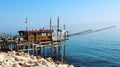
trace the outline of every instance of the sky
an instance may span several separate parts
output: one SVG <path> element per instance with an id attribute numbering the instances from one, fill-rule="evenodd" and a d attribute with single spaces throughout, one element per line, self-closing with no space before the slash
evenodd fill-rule
<path id="1" fill-rule="evenodd" d="M 17 31 L 22 30 L 24 30 L 26 27 L 25 20 L 26 16 L 28 19 L 28 29 L 39 29 L 45 27 L 45 28 L 49 28 L 49 19 L 51 16 L 52 20 L 52 25 L 54 25 L 54 27 L 57 23 L 57 18 L 59 15 L 60 21 L 60 28 L 63 29 L 63 25 L 66 24 L 66 27 L 68 31 L 72 31 L 77 32 L 75 31 L 80 31 L 92 28 L 94 29 L 98 28 L 103 27 L 114 25 L 117 25 L 118 29 L 120 29 L 120 0 L 0 0 L 0 32 L 10 32 L 17 33 Z"/>

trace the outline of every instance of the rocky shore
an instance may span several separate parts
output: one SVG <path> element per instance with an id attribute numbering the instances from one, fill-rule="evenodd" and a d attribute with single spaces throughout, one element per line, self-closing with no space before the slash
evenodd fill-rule
<path id="1" fill-rule="evenodd" d="M 51 58 L 47 58 L 45 59 L 40 56 L 36 56 L 30 55 L 27 53 L 21 52 L 17 52 L 14 51 L 10 52 L 6 52 L 8 53 L 2 52 L 0 54 L 0 67 L 75 67 L 73 65 L 65 64 L 58 62 L 54 62 Z"/>

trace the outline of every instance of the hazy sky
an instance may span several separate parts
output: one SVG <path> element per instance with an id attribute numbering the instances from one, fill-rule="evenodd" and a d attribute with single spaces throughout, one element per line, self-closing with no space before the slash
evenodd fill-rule
<path id="1" fill-rule="evenodd" d="M 72 30 L 76 31 L 81 30 L 92 28 L 94 28 L 102 26 L 118 25 L 119 27 L 120 21 L 120 0 L 0 0 L 0 32 L 10 32 L 17 33 L 18 29 L 19 30 L 25 29 L 26 24 L 25 23 L 25 18 L 28 17 L 28 25 L 29 29 L 33 29 L 31 28 L 38 29 L 44 27 L 48 27 L 49 23 L 49 18 L 52 17 L 52 22 L 55 26 L 56 24 L 58 15 L 60 18 L 60 23 L 61 25 L 66 24 L 68 30 Z M 62 29 L 62 26 L 61 27 Z"/>

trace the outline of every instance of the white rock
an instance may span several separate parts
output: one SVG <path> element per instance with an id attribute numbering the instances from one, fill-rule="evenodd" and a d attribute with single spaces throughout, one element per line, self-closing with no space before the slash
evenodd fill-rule
<path id="1" fill-rule="evenodd" d="M 49 67 L 45 65 L 40 64 L 42 65 L 37 66 L 40 67 Z"/>
<path id="2" fill-rule="evenodd" d="M 0 54 L 0 60 L 2 63 L 4 59 L 4 55 Z"/>
<path id="3" fill-rule="evenodd" d="M 13 63 L 11 67 L 22 67 L 17 63 Z"/>
<path id="4" fill-rule="evenodd" d="M 59 64 L 58 67 L 68 67 L 68 65 L 66 64 Z"/>
<path id="5" fill-rule="evenodd" d="M 75 67 L 73 65 L 69 65 L 69 67 Z"/>
<path id="6" fill-rule="evenodd" d="M 36 59 L 36 57 L 35 56 L 31 56 L 25 53 L 21 52 L 17 52 L 13 51 L 13 52 L 4 53 L 0 53 L 0 61 L 2 65 L 0 65 L 0 67 L 22 67 L 17 63 L 21 63 L 21 65 L 25 65 L 24 64 L 27 66 L 31 66 L 32 67 L 32 66 L 37 67 L 75 67 L 72 65 L 64 64 L 60 64 L 58 65 L 54 62 L 53 61 L 51 58 L 46 59 L 42 58 Z M 21 55 L 19 55 L 15 54 L 17 53 Z"/>
<path id="7" fill-rule="evenodd" d="M 48 66 L 50 67 L 57 67 L 57 65 L 53 64 L 51 65 Z"/>

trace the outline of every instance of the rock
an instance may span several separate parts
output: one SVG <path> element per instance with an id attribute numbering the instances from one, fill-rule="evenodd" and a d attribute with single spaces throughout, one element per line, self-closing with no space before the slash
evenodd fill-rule
<path id="1" fill-rule="evenodd" d="M 22 63 L 21 63 L 17 63 L 21 66 L 25 65 Z"/>
<path id="2" fill-rule="evenodd" d="M 57 65 L 62 64 L 61 62 L 57 61 L 55 62 Z"/>
<path id="3" fill-rule="evenodd" d="M 27 57 L 27 58 L 31 56 L 27 53 L 23 56 L 26 57 Z"/>
<path id="4" fill-rule="evenodd" d="M 4 55 L 1 54 L 0 56 L 0 60 L 2 63 L 4 59 Z"/>
<path id="5" fill-rule="evenodd" d="M 44 65 L 40 65 L 37 67 L 49 67 L 45 65 Z"/>
<path id="6" fill-rule="evenodd" d="M 27 62 L 29 63 L 25 63 L 25 67 L 30 67 L 34 66 L 34 63 L 31 61 Z"/>
<path id="7" fill-rule="evenodd" d="M 43 59 L 41 62 L 42 65 L 47 65 L 47 64 Z"/>
<path id="8" fill-rule="evenodd" d="M 46 59 L 47 61 L 52 62 L 53 62 L 53 59 L 50 57 Z"/>
<path id="9" fill-rule="evenodd" d="M 32 59 L 34 59 L 34 56 L 32 55 L 29 57 Z"/>
<path id="10" fill-rule="evenodd" d="M 66 64 L 59 64 L 58 67 L 68 67 L 68 65 Z"/>
<path id="11" fill-rule="evenodd" d="M 36 56 L 36 59 L 41 59 L 43 57 L 39 56 Z"/>
<path id="12" fill-rule="evenodd" d="M 50 67 L 57 67 L 57 65 L 53 64 L 51 65 L 48 66 Z"/>
<path id="13" fill-rule="evenodd" d="M 16 55 L 21 56 L 21 53 L 20 52 L 16 52 L 15 56 Z"/>
<path id="14" fill-rule="evenodd" d="M 63 64 L 62 63 L 57 61 L 58 62 L 54 62 L 52 58 L 48 57 L 50 58 L 45 59 L 40 56 L 35 56 L 31 55 L 31 57 L 29 54 L 22 52 L 17 52 L 13 51 L 13 52 L 4 53 L 0 53 L 0 67 L 75 67 L 73 65 Z"/>
<path id="15" fill-rule="evenodd" d="M 75 67 L 73 65 L 69 65 L 68 67 Z"/>
<path id="16" fill-rule="evenodd" d="M 27 62 L 30 64 L 34 63 L 30 60 L 30 61 Z"/>
<path id="17" fill-rule="evenodd" d="M 34 66 L 38 66 L 40 65 L 36 62 L 35 61 Z"/>
<path id="18" fill-rule="evenodd" d="M 2 65 L 2 62 L 0 60 L 0 65 Z"/>
<path id="19" fill-rule="evenodd" d="M 20 60 L 16 57 L 15 56 L 15 61 L 19 61 Z"/>
<path id="20" fill-rule="evenodd" d="M 24 56 L 26 54 L 23 52 L 21 52 L 21 55 Z"/>
<path id="21" fill-rule="evenodd" d="M 12 64 L 12 67 L 17 67 L 17 64 Z"/>

